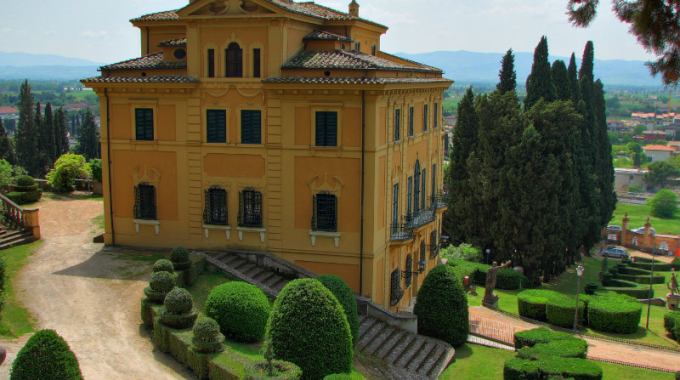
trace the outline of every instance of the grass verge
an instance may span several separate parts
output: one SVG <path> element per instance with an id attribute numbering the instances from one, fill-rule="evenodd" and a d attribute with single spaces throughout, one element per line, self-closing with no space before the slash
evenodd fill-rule
<path id="1" fill-rule="evenodd" d="M 628 212 L 629 224 L 629 228 L 634 229 L 644 226 L 647 217 L 649 216 L 651 225 L 656 231 L 657 234 L 663 234 L 676 235 L 680 234 L 680 210 L 676 210 L 675 217 L 672 219 L 663 219 L 651 216 L 651 207 L 647 205 L 626 204 L 624 203 L 618 202 L 614 211 L 613 217 L 610 224 L 621 226 L 624 215 Z"/>
<path id="2" fill-rule="evenodd" d="M 29 244 L 12 247 L 2 251 L 0 255 L 6 264 L 6 277 L 4 299 L 2 309 L 0 316 L 0 339 L 9 339 L 18 337 L 31 332 L 35 331 L 34 319 L 30 314 L 28 310 L 24 308 L 18 296 L 15 283 L 17 274 L 24 266 L 28 261 L 28 257 L 32 255 L 42 244 L 42 239 Z"/>

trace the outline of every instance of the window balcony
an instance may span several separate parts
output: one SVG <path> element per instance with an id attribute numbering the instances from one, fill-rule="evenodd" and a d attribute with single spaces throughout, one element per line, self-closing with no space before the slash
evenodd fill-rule
<path id="1" fill-rule="evenodd" d="M 391 241 L 404 241 L 409 240 L 414 238 L 413 228 L 412 228 L 407 225 L 409 223 L 391 223 Z M 407 217 L 402 217 L 403 220 Z"/>
<path id="2" fill-rule="evenodd" d="M 413 215 L 408 215 L 404 217 L 405 221 L 406 228 L 413 230 L 417 229 L 436 220 L 436 208 L 430 206 L 430 207 L 419 211 Z"/>
<path id="3" fill-rule="evenodd" d="M 431 201 L 431 206 L 437 209 L 442 209 L 448 207 L 447 203 L 448 193 L 447 193 L 442 190 L 439 190 L 435 195 L 430 197 Z"/>

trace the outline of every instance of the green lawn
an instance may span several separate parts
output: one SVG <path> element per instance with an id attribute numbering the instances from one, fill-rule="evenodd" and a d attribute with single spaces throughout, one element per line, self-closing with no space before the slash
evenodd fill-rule
<path id="1" fill-rule="evenodd" d="M 618 202 L 612 219 L 610 224 L 618 225 L 621 226 L 624 215 L 627 211 L 630 222 L 629 227 L 631 229 L 635 229 L 639 227 L 643 227 L 648 216 L 650 216 L 650 222 L 657 234 L 665 234 L 676 235 L 680 234 L 680 210 L 676 210 L 675 219 L 663 219 L 651 216 L 650 206 L 646 205 L 642 205 L 626 204 Z"/>
<path id="2" fill-rule="evenodd" d="M 506 360 L 515 356 L 515 352 L 471 344 L 466 344 L 456 350 L 455 358 L 439 378 L 441 380 L 467 379 L 482 380 L 497 380 L 503 378 L 503 367 Z M 603 368 L 603 380 L 636 380 L 640 379 L 649 380 L 674 380 L 673 374 L 602 362 L 596 362 Z"/>
<path id="3" fill-rule="evenodd" d="M 35 331 L 34 319 L 30 314 L 28 310 L 24 308 L 15 292 L 15 287 L 14 280 L 18 272 L 27 263 L 28 257 L 32 255 L 42 244 L 42 239 L 32 243 L 18 246 L 7 249 L 0 252 L 0 256 L 5 261 L 6 267 L 6 271 L 5 290 L 3 296 L 3 301 L 2 310 L 0 314 L 0 339 L 7 339 L 15 338 L 31 332 Z"/>

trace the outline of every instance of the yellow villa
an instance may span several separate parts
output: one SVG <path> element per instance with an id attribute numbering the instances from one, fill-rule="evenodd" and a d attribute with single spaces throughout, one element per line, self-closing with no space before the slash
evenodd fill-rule
<path id="1" fill-rule="evenodd" d="M 82 80 L 100 97 L 105 216 L 105 244 L 169 248 L 179 245 L 198 250 L 245 250 L 269 253 L 318 274 L 339 274 L 356 292 L 396 312 L 408 309 L 427 272 L 437 264 L 440 244 L 441 217 L 446 207 L 441 198 L 444 143 L 441 108 L 444 91 L 452 84 L 439 69 L 393 56 L 380 50 L 380 38 L 388 27 L 359 17 L 359 5 L 353 0 L 347 14 L 314 3 L 283 0 L 191 0 L 184 8 L 145 15 L 130 21 L 141 31 L 141 57 L 101 67 L 101 76 Z"/>

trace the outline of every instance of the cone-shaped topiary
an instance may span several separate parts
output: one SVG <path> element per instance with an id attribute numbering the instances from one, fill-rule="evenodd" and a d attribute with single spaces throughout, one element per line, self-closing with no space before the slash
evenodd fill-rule
<path id="1" fill-rule="evenodd" d="M 353 293 L 351 289 L 342 278 L 334 275 L 321 275 L 315 278 L 322 283 L 325 287 L 331 291 L 343 308 L 349 324 L 352 337 L 353 347 L 355 347 L 358 340 L 358 331 L 359 325 L 357 304 Z"/>
<path id="2" fill-rule="evenodd" d="M 144 289 L 144 293 L 151 302 L 159 304 L 163 302 L 167 293 L 175 287 L 175 278 L 173 274 L 163 271 L 152 273 L 150 280 L 149 287 Z"/>
<path id="3" fill-rule="evenodd" d="M 191 264 L 189 257 L 189 251 L 182 246 L 178 246 L 173 248 L 171 252 L 170 259 L 173 264 L 175 269 L 180 270 L 189 268 Z"/>
<path id="4" fill-rule="evenodd" d="M 194 325 L 193 330 L 194 337 L 192 339 L 193 346 L 196 351 L 205 353 L 218 352 L 223 350 L 222 342 L 224 341 L 224 335 L 220 333 L 220 326 L 214 319 L 207 317 L 199 319 Z"/>
<path id="5" fill-rule="evenodd" d="M 222 333 L 229 338 L 242 342 L 251 343 L 258 342 L 263 338 L 270 312 L 270 304 L 262 290 L 255 286 L 241 281 L 232 281 L 218 286 L 211 291 L 205 303 L 205 311 L 208 316 L 214 319 L 219 323 Z"/>
<path id="6" fill-rule="evenodd" d="M 183 329 L 192 327 L 198 315 L 193 309 L 193 300 L 191 295 L 185 288 L 175 288 L 167 294 L 164 301 L 164 305 L 159 312 L 163 324 L 174 328 Z"/>
<path id="7" fill-rule="evenodd" d="M 425 279 L 417 297 L 417 302 L 414 308 L 414 312 L 418 317 L 418 333 L 446 341 L 456 348 L 466 342 L 469 331 L 469 314 L 466 294 L 460 279 L 456 275 L 456 271 L 448 265 L 441 265 L 432 269 Z"/>
<path id="8" fill-rule="evenodd" d="M 316 380 L 335 373 L 350 373 L 352 363 L 352 340 L 349 326 L 342 307 L 330 291 L 315 279 L 298 279 L 292 281 L 282 289 L 276 300 L 268 323 L 265 346 L 271 348 L 276 359 L 293 362 L 303 370 L 302 380 Z"/>
<path id="9" fill-rule="evenodd" d="M 41 330 L 31 337 L 23 348 L 18 353 L 11 370 L 11 380 L 25 380 L 48 379 L 73 380 L 82 380 L 82 376 L 77 359 L 65 341 L 54 330 Z"/>
<path id="10" fill-rule="evenodd" d="M 159 259 L 154 263 L 153 268 L 153 273 L 157 272 L 166 271 L 164 272 L 174 273 L 174 267 L 171 261 L 166 259 Z"/>

